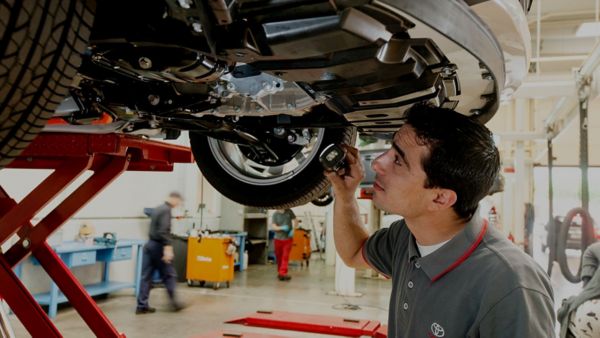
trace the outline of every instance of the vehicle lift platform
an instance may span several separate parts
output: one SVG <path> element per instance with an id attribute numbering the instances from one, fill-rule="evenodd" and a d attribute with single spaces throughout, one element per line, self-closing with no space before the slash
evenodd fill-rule
<path id="1" fill-rule="evenodd" d="M 125 337 L 124 333 L 119 333 L 65 264 L 45 241 L 49 236 L 100 192 L 125 171 L 172 171 L 175 163 L 194 163 L 190 148 L 119 134 L 42 133 L 6 168 L 51 169 L 55 170 L 17 204 L 0 185 L 0 245 L 17 234 L 18 240 L 5 252 L 0 252 L 0 298 L 5 300 L 24 326 L 33 337 L 63 337 L 50 319 L 13 271 L 15 266 L 32 254 L 63 293 L 97 337 Z M 95 172 L 34 227 L 30 220 L 78 177 L 88 170 Z"/>

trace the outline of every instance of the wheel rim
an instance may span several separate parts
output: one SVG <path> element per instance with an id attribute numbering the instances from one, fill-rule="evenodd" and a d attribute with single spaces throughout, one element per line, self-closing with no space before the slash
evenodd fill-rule
<path id="1" fill-rule="evenodd" d="M 269 166 L 258 163 L 246 157 L 237 144 L 212 138 L 208 138 L 208 145 L 217 162 L 229 175 L 242 182 L 249 184 L 261 186 L 272 185 L 286 181 L 294 177 L 306 168 L 316 156 L 323 140 L 324 128 L 311 128 L 312 136 L 308 144 L 304 146 L 300 152 L 291 160 L 282 165 L 276 166 Z"/>

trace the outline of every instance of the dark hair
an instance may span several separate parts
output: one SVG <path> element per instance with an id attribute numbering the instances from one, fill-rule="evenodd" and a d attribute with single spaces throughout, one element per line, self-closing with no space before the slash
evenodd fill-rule
<path id="1" fill-rule="evenodd" d="M 498 174 L 500 166 L 500 159 L 498 150 L 494 144 L 491 132 L 482 124 L 473 119 L 449 109 L 435 107 L 428 105 L 415 105 L 406 113 L 406 121 L 415 131 L 419 143 L 428 147 L 430 152 L 429 156 L 422 159 L 422 166 L 427 176 L 424 188 L 441 188 L 453 190 L 457 195 L 457 200 L 453 207 L 454 211 L 463 219 L 468 220 L 472 217 L 478 206 L 479 201 L 488 194 Z"/>
<path id="2" fill-rule="evenodd" d="M 172 191 L 169 195 L 170 198 L 176 198 L 182 200 L 183 200 L 183 199 L 182 195 L 178 192 L 176 191 Z"/>

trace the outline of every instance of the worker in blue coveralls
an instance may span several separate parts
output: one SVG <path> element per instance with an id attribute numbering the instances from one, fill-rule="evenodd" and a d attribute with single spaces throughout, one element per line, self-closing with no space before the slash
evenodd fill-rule
<path id="1" fill-rule="evenodd" d="M 389 227 L 368 235 L 361 219 L 355 192 L 365 174 L 357 149 L 346 145 L 348 169 L 342 172 L 326 172 L 335 192 L 334 221 L 334 238 L 337 251 L 347 265 L 357 268 L 372 268 L 391 278 L 393 284 L 389 308 L 388 337 L 401 338 L 423 337 L 550 338 L 555 336 L 553 294 L 548 276 L 538 264 L 497 230 L 478 217 L 478 203 L 489 192 L 500 167 L 500 159 L 490 131 L 477 121 L 451 110 L 425 105 L 414 105 L 405 115 L 405 122 L 393 136 L 391 148 L 374 160 L 372 166 L 376 174 L 373 201 L 381 210 L 404 217 Z"/>
<path id="2" fill-rule="evenodd" d="M 292 278 L 288 274 L 289 255 L 293 244 L 293 237 L 294 229 L 298 227 L 298 221 L 295 215 L 291 209 L 279 209 L 281 210 L 276 210 L 272 217 L 272 224 L 271 228 L 275 231 L 274 242 L 275 253 L 278 270 L 278 279 L 281 281 L 288 281 Z"/>
<path id="3" fill-rule="evenodd" d="M 136 314 L 143 314 L 156 312 L 155 308 L 149 306 L 149 297 L 153 274 L 155 270 L 159 271 L 168 293 L 173 311 L 179 311 L 184 307 L 176 298 L 175 292 L 176 280 L 176 273 L 172 263 L 174 256 L 173 248 L 171 244 L 171 210 L 182 204 L 183 199 L 180 193 L 172 191 L 169 195 L 165 203 L 153 209 L 150 215 L 151 219 L 149 235 L 149 240 L 145 245 L 143 249 L 142 271 L 140 284 L 140 288 L 137 300 Z"/>

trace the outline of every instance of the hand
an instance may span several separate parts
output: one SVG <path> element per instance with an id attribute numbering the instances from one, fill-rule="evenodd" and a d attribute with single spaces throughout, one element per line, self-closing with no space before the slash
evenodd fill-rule
<path id="1" fill-rule="evenodd" d="M 325 171 L 325 176 L 328 178 L 332 185 L 336 198 L 347 199 L 354 199 L 355 192 L 365 175 L 363 166 L 360 160 L 358 149 L 347 145 L 342 145 L 347 152 L 346 157 L 347 168 L 341 169 L 337 172 Z"/>
<path id="2" fill-rule="evenodd" d="M 173 247 L 169 245 L 165 245 L 163 249 L 163 254 L 162 259 L 165 263 L 169 263 L 168 264 L 172 262 L 174 258 L 174 254 Z"/>

